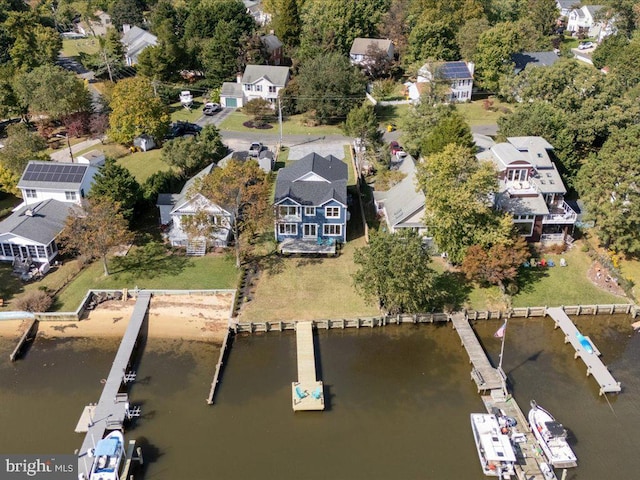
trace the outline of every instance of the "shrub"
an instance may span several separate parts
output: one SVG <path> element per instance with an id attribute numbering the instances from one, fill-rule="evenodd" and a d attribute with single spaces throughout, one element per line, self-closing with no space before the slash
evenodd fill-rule
<path id="1" fill-rule="evenodd" d="M 33 312 L 44 312 L 48 310 L 52 304 L 53 300 L 49 294 L 41 290 L 37 290 L 29 292 L 17 299 L 15 305 L 18 310 Z"/>

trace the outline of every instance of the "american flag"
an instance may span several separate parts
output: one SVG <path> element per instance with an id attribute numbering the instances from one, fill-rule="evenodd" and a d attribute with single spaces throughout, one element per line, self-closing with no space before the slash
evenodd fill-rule
<path id="1" fill-rule="evenodd" d="M 507 323 L 506 320 L 503 325 L 494 333 L 494 337 L 498 338 L 502 338 L 504 337 Z"/>

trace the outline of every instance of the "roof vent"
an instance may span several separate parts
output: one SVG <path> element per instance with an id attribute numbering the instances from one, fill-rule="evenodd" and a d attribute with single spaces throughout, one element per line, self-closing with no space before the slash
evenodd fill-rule
<path id="1" fill-rule="evenodd" d="M 24 213 L 26 216 L 33 217 L 33 214 L 34 216 L 33 210 L 29 209 L 26 209 Z"/>

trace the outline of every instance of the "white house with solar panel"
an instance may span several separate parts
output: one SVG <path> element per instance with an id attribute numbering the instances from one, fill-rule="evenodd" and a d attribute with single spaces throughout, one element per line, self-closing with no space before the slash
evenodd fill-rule
<path id="1" fill-rule="evenodd" d="M 448 85 L 447 98 L 447 102 L 467 102 L 471 100 L 473 85 L 474 64 L 472 62 L 456 61 L 450 62 L 439 62 L 427 63 L 419 69 L 416 82 L 409 82 L 405 84 L 408 98 L 414 102 L 418 102 L 425 84 L 434 83 Z"/>
<path id="2" fill-rule="evenodd" d="M 18 184 L 24 201 L 9 217 L 0 222 L 0 261 L 9 261 L 14 263 L 14 267 L 37 265 L 46 269 L 58 253 L 56 239 L 63 229 L 71 208 L 80 204 L 81 200 L 90 189 L 94 177 L 98 172 L 98 168 L 88 164 L 76 164 L 39 161 L 31 161 L 27 166 Z"/>

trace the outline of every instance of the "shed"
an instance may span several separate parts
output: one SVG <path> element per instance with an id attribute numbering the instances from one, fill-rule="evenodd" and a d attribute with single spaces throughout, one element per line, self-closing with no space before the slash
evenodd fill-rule
<path id="1" fill-rule="evenodd" d="M 152 149 L 156 147 L 156 143 L 152 137 L 146 134 L 142 134 L 133 140 L 133 145 L 141 150 L 145 152 Z"/>

